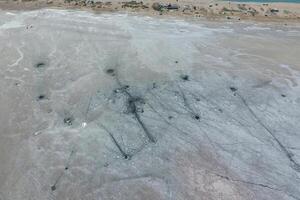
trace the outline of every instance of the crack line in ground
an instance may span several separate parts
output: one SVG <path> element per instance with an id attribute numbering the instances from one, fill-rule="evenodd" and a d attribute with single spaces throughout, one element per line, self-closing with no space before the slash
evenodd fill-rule
<path id="1" fill-rule="evenodd" d="M 235 179 L 232 178 L 227 176 L 211 172 L 208 172 L 223 179 L 225 179 L 232 182 L 238 182 L 250 185 L 252 185 L 265 188 L 272 190 L 279 191 L 277 192 L 282 192 L 287 195 L 297 200 L 300 200 L 300 198 L 297 197 L 292 194 L 289 193 L 285 191 L 269 185 L 265 184 L 252 182 L 243 180 Z"/>
<path id="2" fill-rule="evenodd" d="M 300 172 L 300 164 L 296 162 L 293 158 L 293 154 L 289 152 L 285 146 L 282 143 L 276 136 L 262 121 L 255 113 L 252 109 L 248 104 L 246 100 L 244 99 L 242 95 L 241 95 L 237 92 L 234 93 L 241 99 L 241 100 L 245 106 L 254 118 L 259 125 L 271 135 L 271 136 L 276 142 L 279 146 L 282 151 L 290 161 L 292 164 L 292 168 L 298 172 Z"/>
<path id="3" fill-rule="evenodd" d="M 59 182 L 65 173 L 65 171 L 62 171 L 58 177 L 55 182 L 51 187 L 51 190 L 54 191 L 56 190 L 56 187 Z M 72 157 L 74 156 L 75 150 L 72 150 L 69 156 L 65 165 L 65 168 L 63 169 L 68 170 L 71 160 Z"/>
<path id="4" fill-rule="evenodd" d="M 105 130 L 109 135 L 113 142 L 116 146 L 122 155 L 124 159 L 130 159 L 131 157 L 131 155 L 130 155 L 123 150 L 123 149 L 112 133 L 102 124 L 98 124 L 100 125 L 96 124 Z"/>

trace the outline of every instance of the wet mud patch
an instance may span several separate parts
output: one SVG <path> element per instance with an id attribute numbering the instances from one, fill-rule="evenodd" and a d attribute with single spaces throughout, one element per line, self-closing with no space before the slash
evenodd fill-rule
<path id="1" fill-rule="evenodd" d="M 42 100 L 46 98 L 46 96 L 42 94 L 38 96 L 38 100 Z"/>
<path id="2" fill-rule="evenodd" d="M 75 120 L 73 116 L 68 116 L 63 119 L 64 124 L 69 125 L 67 126 L 71 126 L 73 124 L 74 120 Z"/>
<path id="3" fill-rule="evenodd" d="M 139 112 L 143 112 L 142 104 L 143 106 L 145 103 L 144 99 L 143 99 L 140 97 L 130 97 L 127 101 L 127 112 L 130 113 L 135 114 L 133 113 Z"/>
<path id="4" fill-rule="evenodd" d="M 116 93 L 121 93 L 125 91 L 131 87 L 128 85 L 124 85 L 124 86 L 117 88 L 113 90 L 115 94 Z"/>
<path id="5" fill-rule="evenodd" d="M 200 116 L 197 114 L 193 116 L 195 120 L 200 120 Z"/>
<path id="6" fill-rule="evenodd" d="M 56 190 L 56 186 L 54 184 L 52 187 L 51 185 L 51 190 L 54 191 Z"/>
<path id="7" fill-rule="evenodd" d="M 48 100 L 48 99 L 47 95 L 43 94 L 41 94 L 37 96 L 37 101 L 39 101 Z"/>
<path id="8" fill-rule="evenodd" d="M 230 89 L 232 92 L 236 92 L 238 89 L 235 87 L 231 86 Z"/>
<path id="9" fill-rule="evenodd" d="M 180 78 L 184 81 L 189 81 L 190 80 L 188 75 L 180 75 Z"/>
<path id="10" fill-rule="evenodd" d="M 33 66 L 36 68 L 39 69 L 46 67 L 46 63 L 44 62 L 39 62 Z"/>
<path id="11" fill-rule="evenodd" d="M 106 74 L 110 75 L 111 76 L 115 76 L 116 75 L 116 71 L 114 69 L 110 68 L 105 70 Z"/>

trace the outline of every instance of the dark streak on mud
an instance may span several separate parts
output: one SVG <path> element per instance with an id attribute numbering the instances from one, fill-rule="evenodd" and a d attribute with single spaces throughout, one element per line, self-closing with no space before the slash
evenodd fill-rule
<path id="1" fill-rule="evenodd" d="M 57 185 L 63 176 L 64 175 L 64 171 L 62 171 L 58 177 L 55 182 L 51 187 L 51 190 L 54 191 L 57 189 Z M 72 150 L 66 162 L 65 167 L 64 169 L 67 170 L 69 169 L 70 162 L 75 152 L 76 151 Z"/>
<path id="2" fill-rule="evenodd" d="M 128 160 L 131 159 L 132 156 L 124 151 L 123 149 L 112 133 L 103 125 L 101 124 L 99 125 L 108 133 L 114 144 L 115 144 L 119 151 L 122 155 L 123 158 Z"/>
<path id="3" fill-rule="evenodd" d="M 46 66 L 46 64 L 42 62 L 40 62 L 36 64 L 35 67 L 36 68 L 42 68 Z"/>
<path id="4" fill-rule="evenodd" d="M 272 190 L 279 191 L 277 192 L 282 192 L 290 197 L 294 198 L 292 199 L 300 200 L 300 198 L 293 195 L 281 189 L 277 188 L 276 187 L 261 183 L 257 183 L 243 180 L 231 178 L 231 177 L 219 174 L 212 173 L 215 175 L 219 177 L 228 181 L 235 182 L 237 182 L 250 185 L 266 188 Z"/>
<path id="5" fill-rule="evenodd" d="M 300 172 L 300 165 L 295 159 L 294 161 L 293 155 L 292 153 L 288 151 L 284 144 L 279 140 L 270 128 L 265 125 L 262 121 L 256 114 L 253 110 L 248 104 L 246 100 L 238 93 L 236 93 L 237 95 L 243 103 L 246 108 L 248 109 L 249 113 L 253 116 L 256 121 L 262 128 L 266 130 L 266 131 L 276 142 L 282 151 L 286 156 L 288 158 L 292 165 L 291 166 L 295 171 Z"/>
<path id="6" fill-rule="evenodd" d="M 144 104 L 144 101 L 142 97 L 137 96 L 133 96 L 128 90 L 129 86 L 127 88 L 126 86 L 128 85 L 123 85 L 120 81 L 118 77 L 119 76 L 116 76 L 116 80 L 120 88 L 122 88 L 122 89 L 118 91 L 124 92 L 124 93 L 127 97 L 127 111 L 132 114 L 133 114 L 136 120 L 143 130 L 146 135 L 148 139 L 151 143 L 156 143 L 156 139 L 150 132 L 144 123 L 140 116 L 139 111 L 143 110 L 142 108 L 138 108 L 137 105 L 138 104 Z"/>

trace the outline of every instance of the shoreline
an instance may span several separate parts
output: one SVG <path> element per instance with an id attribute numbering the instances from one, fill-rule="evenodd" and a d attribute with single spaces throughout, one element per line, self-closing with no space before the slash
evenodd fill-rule
<path id="1" fill-rule="evenodd" d="M 244 2 L 218 1 L 213 1 L 201 0 L 196 2 L 195 0 L 186 0 L 182 1 L 178 0 L 166 0 L 156 1 L 152 0 L 134 1 L 120 1 L 110 0 L 98 1 L 76 0 L 24 0 L 14 1 L 9 0 L 5 1 L 0 1 L 0 10 L 33 10 L 45 8 L 62 9 L 70 9 L 92 11 L 96 13 L 117 12 L 126 12 L 151 16 L 172 16 L 182 18 L 188 18 L 214 20 L 239 21 L 250 21 L 273 22 L 300 22 L 300 4 L 294 3 L 282 3 L 274 2 L 270 3 L 254 2 L 242 3 Z M 164 7 L 159 9 L 153 6 L 155 3 L 159 5 L 168 5 L 177 6 L 179 9 L 171 9 Z"/>

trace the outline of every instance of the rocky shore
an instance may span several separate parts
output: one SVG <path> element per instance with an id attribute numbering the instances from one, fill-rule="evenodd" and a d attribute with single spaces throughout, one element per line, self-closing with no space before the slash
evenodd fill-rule
<path id="1" fill-rule="evenodd" d="M 118 11 L 135 12 L 150 15 L 165 15 L 186 17 L 233 20 L 243 20 L 247 19 L 265 21 L 278 21 L 285 20 L 300 21 L 300 5 L 291 3 L 243 3 L 223 1 L 212 1 L 202 0 L 198 1 L 192 0 L 165 0 L 157 1 L 153 0 L 133 1 L 104 0 L 100 1 L 88 0 L 21 0 L 15 1 L 9 0 L 3 1 L 0 1 L 0 9 L 27 10 L 49 7 L 56 8 L 66 8 L 86 10 L 92 10 L 96 12 L 114 12 Z"/>

